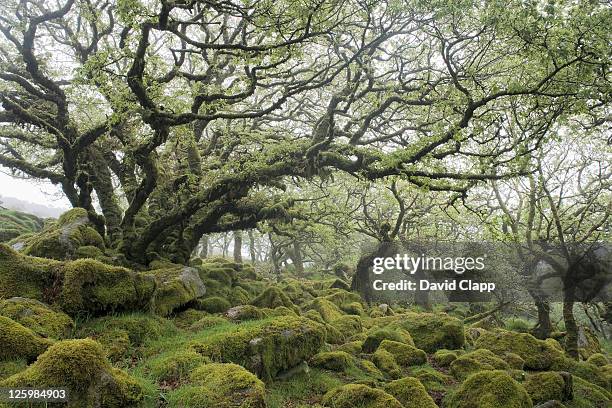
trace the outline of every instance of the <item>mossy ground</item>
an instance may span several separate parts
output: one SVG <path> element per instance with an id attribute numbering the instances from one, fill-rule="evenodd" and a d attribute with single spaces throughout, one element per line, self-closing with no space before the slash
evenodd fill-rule
<path id="1" fill-rule="evenodd" d="M 612 368 L 605 342 L 602 353 L 592 353 L 586 361 L 575 362 L 565 356 L 562 346 L 554 340 L 537 340 L 514 322 L 504 329 L 463 326 L 468 309 L 456 308 L 450 314 L 438 309 L 433 313 L 396 305 L 385 309 L 363 303 L 357 295 L 334 283 L 335 279 L 310 280 L 282 279 L 277 283 L 262 279 L 253 268 L 217 258 L 193 263 L 190 268 L 156 260 L 148 271 L 135 271 L 90 259 L 59 261 L 27 257 L 5 246 L 0 247 L 0 280 L 8 284 L 0 288 L 0 322 L 4 329 L 0 336 L 0 383 L 26 385 L 40 381 L 51 384 L 60 378 L 73 388 L 80 399 L 105 407 L 141 406 L 150 407 L 304 408 L 308 407 L 427 408 L 527 408 L 552 396 L 561 396 L 560 370 L 571 373 L 573 380 L 573 399 L 562 402 L 568 408 L 607 407 L 612 399 L 610 385 Z M 33 278 L 28 282 L 15 281 L 15 276 L 26 273 Z M 56 294 L 45 293 L 45 284 L 56 288 Z M 95 401 L 91 389 L 104 398 L 104 402 Z"/>

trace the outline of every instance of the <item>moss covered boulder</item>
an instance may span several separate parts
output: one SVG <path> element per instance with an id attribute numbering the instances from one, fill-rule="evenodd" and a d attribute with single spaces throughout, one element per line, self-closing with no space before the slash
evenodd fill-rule
<path id="1" fill-rule="evenodd" d="M 317 354 L 311 358 L 310 363 L 311 366 L 322 368 L 329 370 L 342 372 L 348 368 L 354 366 L 354 362 L 352 356 L 346 352 L 342 351 L 333 351 L 331 352 L 322 352 Z"/>
<path id="2" fill-rule="evenodd" d="M 357 316 L 349 315 L 345 315 L 329 323 L 336 328 L 340 333 L 343 338 L 348 338 L 355 334 L 359 333 L 363 330 L 361 317 Z"/>
<path id="3" fill-rule="evenodd" d="M 510 368 L 508 364 L 489 350 L 485 349 L 478 349 L 463 355 L 454 360 L 450 365 L 450 370 L 454 377 L 461 380 L 476 372 L 488 370 L 506 370 Z"/>
<path id="4" fill-rule="evenodd" d="M 239 305 L 241 306 L 236 306 L 229 309 L 225 312 L 225 317 L 232 321 L 238 321 L 255 320 L 260 319 L 264 317 L 264 312 L 257 307 L 252 305 Z"/>
<path id="5" fill-rule="evenodd" d="M 231 303 L 226 299 L 222 297 L 218 296 L 213 296 L 205 298 L 198 299 L 193 303 L 193 307 L 199 310 L 205 311 L 209 313 L 223 313 L 227 311 L 231 307 Z"/>
<path id="6" fill-rule="evenodd" d="M 189 377 L 193 370 L 202 365 L 209 362 L 209 360 L 192 350 L 179 349 L 166 352 L 146 360 L 143 366 L 142 370 L 144 374 L 153 379 L 158 383 L 181 383 L 186 381 Z"/>
<path id="7" fill-rule="evenodd" d="M 199 274 L 197 269 L 183 266 L 149 271 L 146 275 L 155 280 L 156 286 L 152 299 L 152 307 L 154 312 L 162 316 L 166 316 L 172 312 L 205 295 L 206 288 Z"/>
<path id="8" fill-rule="evenodd" d="M 563 357 L 563 352 L 559 350 L 549 343 L 537 339 L 531 335 L 526 333 L 520 333 L 503 330 L 486 331 L 476 340 L 475 347 L 487 349 L 501 357 L 508 352 L 514 353 L 518 355 L 525 361 L 524 365 L 526 369 L 537 370 L 546 370 L 550 368 L 555 360 Z"/>
<path id="9" fill-rule="evenodd" d="M 38 335 L 30 329 L 5 316 L 0 316 L 0 361 L 6 360 L 23 359 L 30 362 L 34 360 L 50 346 L 54 343 L 50 340 L 42 337 Z"/>
<path id="10" fill-rule="evenodd" d="M 523 385 L 530 396 L 534 404 L 540 404 L 550 400 L 567 401 L 573 399 L 573 382 L 571 374 L 567 373 L 549 372 L 542 372 L 529 375 L 523 383 Z"/>
<path id="11" fill-rule="evenodd" d="M 389 324 L 390 327 L 398 327 L 407 330 L 411 335 L 414 340 L 415 346 L 429 353 L 433 353 L 440 349 L 457 349 L 462 348 L 465 342 L 463 321 L 444 313 L 417 313 L 411 312 L 385 317 L 375 319 L 376 323 L 382 325 Z"/>
<path id="12" fill-rule="evenodd" d="M 413 346 L 415 345 L 411 335 L 406 330 L 395 327 L 383 327 L 385 328 L 373 327 L 368 333 L 363 343 L 362 350 L 365 353 L 371 353 L 376 350 L 382 341 L 389 340 L 400 342 Z"/>
<path id="13" fill-rule="evenodd" d="M 404 408 L 438 408 L 434 401 L 428 393 L 423 385 L 417 378 L 411 377 L 408 377 L 390 382 L 384 385 L 383 390 L 397 399 L 401 403 Z"/>
<path id="14" fill-rule="evenodd" d="M 80 208 L 74 208 L 61 215 L 57 222 L 46 225 L 42 231 L 27 238 L 24 241 L 23 253 L 27 255 L 49 258 L 60 260 L 70 259 L 74 258 L 79 247 L 88 246 L 92 246 L 102 250 L 104 249 L 104 241 L 100 234 L 95 230 L 89 220 L 86 209 Z"/>
<path id="15" fill-rule="evenodd" d="M 397 379 L 401 378 L 402 374 L 401 368 L 395 359 L 394 355 L 386 350 L 382 349 L 378 349 L 372 356 L 372 360 L 376 367 L 385 374 L 389 377 L 393 379 Z"/>
<path id="16" fill-rule="evenodd" d="M 318 352 L 324 343 L 325 331 L 321 325 L 308 319 L 299 317 L 283 316 L 263 320 L 259 320 L 228 326 L 203 340 L 191 341 L 190 347 L 201 354 L 210 358 L 214 361 L 240 364 L 266 381 L 271 380 L 278 373 L 288 369 L 310 358 Z"/>
<path id="17" fill-rule="evenodd" d="M 8 317 L 26 327 L 30 329 L 39 336 L 57 339 L 65 338 L 74 328 L 74 323 L 72 319 L 63 312 L 51 309 L 49 306 L 37 300 L 18 297 L 12 298 L 0 301 L 0 315 Z"/>
<path id="18" fill-rule="evenodd" d="M 393 396 L 382 390 L 373 388 L 360 384 L 348 384 L 343 386 L 333 389 L 324 395 L 322 402 L 323 406 L 331 408 L 352 408 L 356 407 L 363 408 L 403 408 L 401 403 Z"/>
<path id="19" fill-rule="evenodd" d="M 44 220 L 34 215 L 10 209 L 0 208 L 0 242 L 5 242 L 24 234 L 39 232 L 44 226 Z"/>
<path id="20" fill-rule="evenodd" d="M 408 344 L 390 340 L 383 340 L 380 344 L 378 349 L 385 350 L 392 354 L 398 364 L 404 367 L 423 364 L 427 362 L 427 356 L 424 351 Z"/>
<path id="21" fill-rule="evenodd" d="M 97 406 L 104 407 L 130 407 L 137 406 L 142 402 L 143 396 L 141 387 L 136 381 L 120 370 L 113 368 L 105 358 L 103 349 L 100 344 L 90 339 L 67 340 L 56 343 L 40 356 L 34 364 L 30 365 L 27 369 L 0 382 L 0 387 L 34 387 L 38 388 L 53 387 L 67 387 L 70 398 L 69 407 Z"/>
<path id="22" fill-rule="evenodd" d="M 521 408 L 531 408 L 533 405 L 531 399 L 523 386 L 513 379 L 505 371 L 483 371 L 471 375 L 453 392 L 446 398 L 444 406 L 448 408 L 500 408 L 504 407 Z"/>
<path id="23" fill-rule="evenodd" d="M 131 313 L 115 316 L 108 316 L 92 319 L 82 324 L 77 333 L 79 337 L 89 337 L 93 338 L 103 345 L 107 357 L 113 361 L 117 361 L 126 358 L 138 355 L 139 349 L 146 341 L 155 340 L 165 335 L 171 334 L 176 331 L 176 327 L 169 321 L 160 317 L 150 314 Z"/>
<path id="24" fill-rule="evenodd" d="M 304 307 L 304 311 L 313 310 L 319 313 L 323 320 L 329 323 L 337 320 L 343 316 L 344 314 L 338 306 L 334 303 L 327 299 L 321 298 L 315 298 Z"/>
<path id="25" fill-rule="evenodd" d="M 0 298 L 24 297 L 44 301 L 51 293 L 47 293 L 55 287 L 58 280 L 57 267 L 61 265 L 60 262 L 48 259 L 26 256 L 17 252 L 6 244 L 0 244 Z"/>
<path id="26" fill-rule="evenodd" d="M 132 271 L 125 268 L 108 265 L 95 260 L 83 259 L 66 263 L 63 267 L 63 281 L 58 301 L 64 311 L 70 315 L 87 314 L 96 316 L 121 311 L 146 311 L 150 309 L 152 296 L 155 290 L 156 284 L 153 277 Z"/>
<path id="27" fill-rule="evenodd" d="M 277 307 L 282 306 L 293 309 L 294 305 L 290 298 L 279 288 L 275 286 L 271 286 L 265 290 L 250 303 L 253 305 L 259 307 L 272 309 Z"/>
<path id="28" fill-rule="evenodd" d="M 433 354 L 432 359 L 435 364 L 440 367 L 447 367 L 454 361 L 458 358 L 458 354 L 450 350 L 442 349 L 437 351 Z"/>

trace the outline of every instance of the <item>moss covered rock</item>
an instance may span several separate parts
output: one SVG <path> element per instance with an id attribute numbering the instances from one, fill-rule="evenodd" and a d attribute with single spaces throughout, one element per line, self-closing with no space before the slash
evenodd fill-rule
<path id="1" fill-rule="evenodd" d="M 359 302 L 351 302 L 349 303 L 345 303 L 340 306 L 341 310 L 348 314 L 353 315 L 361 316 L 365 314 L 365 311 L 362 304 Z"/>
<path id="2" fill-rule="evenodd" d="M 138 383 L 122 371 L 112 368 L 109 362 L 105 359 L 103 350 L 100 344 L 90 339 L 66 340 L 54 344 L 31 365 L 27 369 L 0 382 L 1 387 L 68 387 L 71 402 L 67 406 L 75 407 L 90 406 L 113 407 L 124 407 L 137 406 L 143 399 L 142 389 Z"/>
<path id="3" fill-rule="evenodd" d="M 146 275 L 152 277 L 156 282 L 156 289 L 152 297 L 152 307 L 154 312 L 162 316 L 166 316 L 175 310 L 205 295 L 206 288 L 199 274 L 197 269 L 183 266 L 149 271 Z"/>
<path id="4" fill-rule="evenodd" d="M 26 369 L 28 365 L 26 359 L 14 359 L 12 360 L 3 360 L 5 361 L 0 360 L 0 380 L 3 380 Z"/>
<path id="5" fill-rule="evenodd" d="M 425 388 L 417 378 L 411 377 L 407 377 L 388 383 L 383 387 L 384 391 L 396 398 L 401 403 L 404 408 L 438 408 L 434 401 L 428 393 Z"/>
<path id="6" fill-rule="evenodd" d="M 49 347 L 53 343 L 51 340 L 41 337 L 28 328 L 20 324 L 5 316 L 0 316 L 0 361 L 5 360 L 24 359 L 30 362 L 34 360 Z"/>
<path id="7" fill-rule="evenodd" d="M 8 299 L 14 297 L 23 297 L 45 301 L 47 297 L 49 290 L 56 287 L 58 279 L 62 275 L 57 273 L 57 269 L 61 264 L 60 262 L 48 259 L 26 256 L 17 252 L 7 245 L 0 243 L 0 298 Z"/>
<path id="8" fill-rule="evenodd" d="M 506 370 L 510 368 L 508 364 L 489 350 L 485 349 L 478 349 L 459 357 L 450 364 L 450 368 L 451 372 L 455 378 L 462 380 L 466 378 L 470 375 L 476 372 L 488 370 Z"/>
<path id="9" fill-rule="evenodd" d="M 228 323 L 227 319 L 219 316 L 206 316 L 192 324 L 189 328 L 190 331 L 198 331 L 207 329 L 212 327 L 217 326 Z"/>
<path id="10" fill-rule="evenodd" d="M 158 339 L 164 335 L 171 334 L 177 330 L 172 323 L 167 320 L 157 316 L 148 314 L 132 313 L 122 315 L 101 317 L 87 321 L 80 327 L 77 333 L 80 337 L 89 337 L 93 338 L 103 345 L 107 356 L 112 361 L 118 361 L 122 359 L 134 356 L 139 354 L 139 349 L 146 341 Z"/>
<path id="11" fill-rule="evenodd" d="M 223 313 L 227 311 L 231 306 L 230 302 L 227 299 L 217 296 L 199 299 L 194 303 L 194 307 L 201 310 L 211 313 Z"/>
<path id="12" fill-rule="evenodd" d="M 389 352 L 383 349 L 378 349 L 372 356 L 372 360 L 377 367 L 384 373 L 393 379 L 397 379 L 401 378 L 402 374 L 401 368 L 396 361 L 394 356 Z"/>
<path id="13" fill-rule="evenodd" d="M 180 388 L 168 394 L 168 407 L 202 407 L 235 408 L 265 408 L 265 387 L 262 381 L 239 365 L 234 364 L 212 363 L 201 366 L 192 372 L 190 377 L 192 385 Z"/>
<path id="14" fill-rule="evenodd" d="M 264 317 L 264 312 L 257 307 L 252 305 L 239 305 L 231 308 L 225 312 L 225 316 L 230 320 L 234 321 L 238 321 L 255 320 L 260 319 Z"/>
<path id="15" fill-rule="evenodd" d="M 444 406 L 450 408 L 499 408 L 503 407 L 522 408 L 531 408 L 533 404 L 525 388 L 503 371 L 483 371 L 471 375 L 461 384 L 459 388 L 450 394 L 445 400 Z"/>
<path id="16" fill-rule="evenodd" d="M 270 308 L 272 309 L 280 306 L 284 306 L 289 308 L 293 308 L 294 306 L 293 302 L 290 299 L 281 289 L 275 286 L 271 286 L 254 299 L 251 303 L 252 305 L 260 307 Z"/>
<path id="17" fill-rule="evenodd" d="M 310 361 L 310 365 L 334 371 L 338 371 L 341 372 L 354 365 L 353 357 L 349 354 L 343 351 L 334 351 L 332 352 L 323 352 L 319 353 L 312 357 Z"/>
<path id="18" fill-rule="evenodd" d="M 373 388 L 360 384 L 348 384 L 334 389 L 325 394 L 321 403 L 326 407 L 333 408 L 352 408 L 356 407 L 363 408 L 402 408 L 402 404 L 395 398 L 391 395 L 382 390 Z"/>
<path id="19" fill-rule="evenodd" d="M 594 353 L 596 354 L 592 354 L 587 360 L 587 363 L 592 364 L 599 367 L 602 367 L 610 363 L 607 357 L 601 353 Z"/>
<path id="20" fill-rule="evenodd" d="M 523 385 L 530 396 L 534 404 L 539 404 L 550 400 L 567 401 L 573 398 L 573 384 L 571 374 L 567 373 L 562 374 L 555 372 L 542 372 L 529 375 L 523 383 Z"/>
<path id="21" fill-rule="evenodd" d="M 72 316 L 81 314 L 98 315 L 121 311 L 146 311 L 150 309 L 151 301 L 156 285 L 153 277 L 131 271 L 125 268 L 107 265 L 91 259 L 83 259 L 66 263 L 63 267 L 63 283 L 58 301 L 65 312 Z"/>
<path id="22" fill-rule="evenodd" d="M 578 377 L 573 377 L 573 400 L 571 403 L 571 408 L 608 408 L 612 403 L 612 393 L 602 387 L 598 386 Z"/>
<path id="23" fill-rule="evenodd" d="M 362 341 L 356 340 L 357 341 L 348 342 L 341 345 L 336 348 L 336 350 L 340 351 L 344 351 L 352 355 L 357 355 L 362 352 L 361 351 L 363 343 Z"/>
<path id="24" fill-rule="evenodd" d="M 415 344 L 410 334 L 406 330 L 399 328 L 385 327 L 383 328 L 375 327 L 367 333 L 367 336 L 363 343 L 362 350 L 365 353 L 371 353 L 376 350 L 382 341 L 387 340 L 391 340 L 404 343 L 409 345 L 414 346 Z"/>
<path id="25" fill-rule="evenodd" d="M 399 365 L 407 367 L 407 366 L 420 365 L 427 362 L 427 356 L 424 351 L 408 344 L 390 340 L 383 340 L 380 344 L 378 349 L 386 350 L 394 356 L 395 360 Z"/>
<path id="26" fill-rule="evenodd" d="M 180 350 L 173 350 L 146 360 L 143 366 L 143 372 L 149 377 L 160 383 L 181 383 L 188 379 L 192 371 L 201 365 L 210 361 L 193 350 Z"/>
<path id="27" fill-rule="evenodd" d="M 253 321 L 227 327 L 227 330 L 217 332 L 204 340 L 191 342 L 190 347 L 205 356 L 210 357 L 213 361 L 226 362 L 231 362 L 242 365 L 266 381 L 270 380 L 279 372 L 297 365 L 302 361 L 310 358 L 319 351 L 324 342 L 325 333 L 323 327 L 315 322 L 306 318 L 284 316 L 269 319 Z"/>
<path id="28" fill-rule="evenodd" d="M 399 327 L 408 331 L 414 340 L 415 346 L 429 353 L 432 353 L 440 349 L 457 349 L 462 348 L 465 342 L 463 321 L 444 313 L 417 313 L 411 312 L 388 317 L 380 318 L 376 319 L 377 323 L 382 324 L 390 324 L 391 327 Z"/>
<path id="29" fill-rule="evenodd" d="M 328 299 L 319 298 L 315 298 L 305 306 L 304 310 L 313 310 L 319 313 L 323 320 L 329 323 L 333 321 L 338 320 L 344 314 L 339 307 Z"/>
<path id="30" fill-rule="evenodd" d="M 475 347 L 487 349 L 500 356 L 508 352 L 514 353 L 520 356 L 525 362 L 525 368 L 535 370 L 546 370 L 550 368 L 555 360 L 563 357 L 563 353 L 550 344 L 538 339 L 527 333 L 519 333 L 502 330 L 484 332 L 475 342 Z"/>
<path id="31" fill-rule="evenodd" d="M 361 318 L 357 316 L 349 315 L 345 315 L 329 323 L 336 328 L 340 333 L 344 339 L 348 338 L 355 334 L 360 332 L 363 330 Z"/>
<path id="32" fill-rule="evenodd" d="M 26 327 L 30 329 L 39 336 L 58 339 L 63 338 L 69 334 L 74 327 L 74 323 L 70 317 L 63 312 L 54 310 L 45 304 L 37 300 L 18 297 L 12 298 L 0 301 L 0 315 L 8 317 Z"/>
<path id="33" fill-rule="evenodd" d="M 456 352 L 444 349 L 442 349 L 437 351 L 433 354 L 432 359 L 436 364 L 437 366 L 442 367 L 447 367 L 454 361 L 459 357 Z"/>
<path id="34" fill-rule="evenodd" d="M 88 246 L 92 246 L 102 250 L 104 249 L 104 241 L 100 234 L 94 229 L 88 218 L 86 209 L 80 208 L 74 208 L 63 214 L 59 218 L 57 222 L 46 225 L 44 229 L 40 232 L 31 236 L 24 241 L 23 253 L 27 255 L 49 258 L 60 260 L 70 259 L 74 258 L 79 247 Z"/>

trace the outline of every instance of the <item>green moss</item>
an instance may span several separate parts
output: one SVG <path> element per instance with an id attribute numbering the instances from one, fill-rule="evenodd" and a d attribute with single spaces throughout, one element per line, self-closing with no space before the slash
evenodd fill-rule
<path id="1" fill-rule="evenodd" d="M 335 327 L 329 324 L 325 323 L 324 327 L 326 334 L 325 339 L 326 343 L 339 345 L 340 344 L 344 343 L 346 340 L 344 335 Z"/>
<path id="2" fill-rule="evenodd" d="M 565 401 L 571 398 L 571 386 L 566 388 L 564 379 L 561 374 L 554 372 L 542 372 L 527 376 L 526 380 L 523 383 L 523 385 L 530 396 L 534 404 L 539 404 L 551 400 Z"/>
<path id="3" fill-rule="evenodd" d="M 49 224 L 40 232 L 28 238 L 24 241 L 25 246 L 23 250 L 24 254 L 61 260 L 74 258 L 76 252 L 79 247 L 92 246 L 102 250 L 104 247 L 104 243 L 103 239 L 100 235 L 92 226 L 88 219 L 86 210 L 79 208 L 75 208 L 65 213 L 58 219 L 57 223 Z"/>
<path id="4" fill-rule="evenodd" d="M 152 305 L 154 312 L 162 316 L 166 316 L 175 310 L 187 305 L 203 296 L 206 292 L 206 288 L 196 268 L 179 266 L 165 269 L 160 269 L 149 271 L 145 274 L 156 280 L 156 289 L 152 298 Z"/>
<path id="5" fill-rule="evenodd" d="M 282 316 L 298 316 L 298 314 L 292 309 L 288 308 L 284 306 L 280 306 L 273 309 L 264 308 L 260 309 L 265 312 L 265 315 L 269 317 Z"/>
<path id="6" fill-rule="evenodd" d="M 249 304 L 251 300 L 251 296 L 249 294 L 244 288 L 238 286 L 233 288 L 230 297 L 232 305 L 245 305 Z"/>
<path id="7" fill-rule="evenodd" d="M 340 306 L 341 310 L 348 314 L 353 315 L 361 316 L 365 314 L 365 312 L 363 306 L 360 302 L 351 302 L 349 303 L 345 303 Z"/>
<path id="8" fill-rule="evenodd" d="M 517 354 L 509 352 L 507 352 L 500 356 L 503 360 L 507 362 L 511 369 L 522 370 L 524 369 L 525 360 L 522 358 Z"/>
<path id="9" fill-rule="evenodd" d="M 605 389 L 578 377 L 573 377 L 573 400 L 567 402 L 568 408 L 607 408 L 610 406 L 612 399 L 612 394 Z"/>
<path id="10" fill-rule="evenodd" d="M 281 289 L 275 286 L 271 286 L 254 299 L 251 303 L 252 305 L 260 307 L 270 308 L 272 309 L 280 306 L 284 306 L 289 308 L 293 308 L 294 306 L 293 302 L 289 298 Z"/>
<path id="11" fill-rule="evenodd" d="M 127 375 L 119 370 L 113 369 L 104 357 L 104 353 L 100 344 L 90 339 L 66 340 L 54 344 L 24 371 L 14 375 L 0 382 L 1 387 L 68 387 L 70 398 L 86 406 L 93 406 L 95 401 L 101 406 L 123 407 L 136 406 L 142 399 L 142 395 L 139 385 Z"/>
<path id="12" fill-rule="evenodd" d="M 107 316 L 90 320 L 84 323 L 79 329 L 77 333 L 80 337 L 92 337 L 98 341 L 103 345 L 108 357 L 113 361 L 118 361 L 122 359 L 138 355 L 140 347 L 148 341 L 156 340 L 163 336 L 176 332 L 176 329 L 172 323 L 160 317 L 153 315 L 134 313 L 114 316 Z"/>
<path id="13" fill-rule="evenodd" d="M 348 384 L 341 387 L 336 388 L 328 392 L 323 398 L 322 402 L 324 406 L 332 408 L 402 408 L 402 404 L 391 395 L 381 390 L 373 388 L 360 384 Z"/>
<path id="14" fill-rule="evenodd" d="M 460 380 L 464 379 L 475 372 L 487 370 L 506 370 L 510 368 L 508 364 L 489 350 L 485 349 L 478 349 L 474 351 L 466 354 L 459 357 L 450 364 L 450 370 L 454 377 Z"/>
<path id="15" fill-rule="evenodd" d="M 40 258 L 25 256 L 15 251 L 10 247 L 4 244 L 0 244 L 0 298 L 25 297 L 44 301 L 49 290 L 55 287 L 55 283 L 58 278 L 57 267 L 61 265 L 61 262 Z"/>
<path id="16" fill-rule="evenodd" d="M 7 317 L 0 316 L 0 361 L 5 360 L 24 359 L 28 361 L 33 361 L 50 346 L 54 343 L 50 340 L 39 336 L 30 329 L 18 323 Z"/>
<path id="17" fill-rule="evenodd" d="M 437 406 L 431 397 L 427 392 L 425 388 L 417 378 L 409 377 L 390 382 L 383 387 L 384 391 L 396 398 L 401 403 L 404 408 L 437 408 Z"/>
<path id="18" fill-rule="evenodd" d="M 329 301 L 333 303 L 339 307 L 344 304 L 349 303 L 357 302 L 361 302 L 361 297 L 356 293 L 350 292 L 346 290 L 342 289 L 335 288 L 333 289 L 329 289 L 323 292 L 321 298 Z"/>
<path id="19" fill-rule="evenodd" d="M 281 379 L 267 385 L 267 404 L 268 408 L 286 408 L 293 407 L 297 408 L 320 407 L 318 403 L 323 395 L 330 390 L 342 385 L 342 381 L 339 379 L 337 374 L 329 371 L 316 368 L 312 368 L 307 371 L 303 370 L 285 379 Z"/>
<path id="20" fill-rule="evenodd" d="M 413 346 L 400 342 L 389 340 L 384 340 L 379 344 L 379 349 L 386 350 L 392 354 L 398 364 L 405 367 L 424 364 L 427 360 L 427 356 L 425 352 Z"/>
<path id="21" fill-rule="evenodd" d="M 450 376 L 440 372 L 430 367 L 424 366 L 412 370 L 411 376 L 417 378 L 425 387 L 429 393 L 445 393 L 449 387 L 455 380 Z"/>
<path id="22" fill-rule="evenodd" d="M 35 333 L 43 337 L 59 339 L 63 338 L 69 334 L 74 327 L 74 323 L 69 316 L 59 311 L 52 310 L 50 307 L 39 301 L 25 298 L 16 297 L 0 301 L 0 315 L 8 317 L 30 329 Z"/>
<path id="23" fill-rule="evenodd" d="M 397 379 L 402 376 L 402 372 L 400 367 L 397 363 L 392 353 L 382 349 L 378 349 L 372 356 L 372 360 L 377 367 L 384 373 L 393 379 Z"/>
<path id="24" fill-rule="evenodd" d="M 322 317 L 320 313 L 315 310 L 309 310 L 302 314 L 302 316 L 303 316 L 321 324 L 325 324 L 325 322 Z"/>
<path id="25" fill-rule="evenodd" d="M 329 323 L 336 328 L 340 333 L 344 339 L 362 331 L 362 322 L 360 317 L 351 315 L 345 315 Z"/>
<path id="26" fill-rule="evenodd" d="M 600 353 L 596 353 L 592 355 L 587 359 L 587 363 L 592 364 L 599 367 L 602 367 L 608 364 L 609 364 L 609 362 L 608 358 L 604 355 Z"/>
<path id="27" fill-rule="evenodd" d="M 521 357 L 525 362 L 525 368 L 535 370 L 546 370 L 550 368 L 554 360 L 563 357 L 563 353 L 558 350 L 548 343 L 537 339 L 531 335 L 526 333 L 519 333 L 501 330 L 483 332 L 475 343 L 475 347 L 487 349 L 500 356 L 507 352 L 515 353 Z"/>
<path id="28" fill-rule="evenodd" d="M 192 382 L 199 385 L 209 392 L 204 392 L 207 405 L 184 405 L 182 406 L 199 407 L 238 408 L 265 408 L 265 388 L 264 383 L 251 373 L 240 366 L 235 364 L 211 363 L 199 367 L 194 370 L 190 377 Z"/>
<path id="29" fill-rule="evenodd" d="M 432 357 L 433 361 L 440 367 L 448 367 L 452 362 L 458 358 L 457 353 L 446 349 L 442 349 L 435 352 Z"/>
<path id="30" fill-rule="evenodd" d="M 384 375 L 376 366 L 372 361 L 366 360 L 358 360 L 358 364 L 359 368 L 365 372 L 368 376 L 373 377 L 379 380 L 384 380 Z"/>
<path id="31" fill-rule="evenodd" d="M 345 343 L 337 347 L 336 350 L 340 351 L 344 351 L 350 354 L 354 355 L 358 355 L 361 351 L 363 343 L 362 341 L 354 341 L 346 343 Z"/>
<path id="32" fill-rule="evenodd" d="M 604 375 L 602 368 L 596 366 L 584 361 L 577 361 L 566 357 L 562 357 L 554 360 L 549 370 L 560 371 L 566 371 L 585 380 L 597 385 L 608 389 L 611 385 Z"/>
<path id="33" fill-rule="evenodd" d="M 146 360 L 142 368 L 144 373 L 150 378 L 154 379 L 158 383 L 166 382 L 173 383 L 181 383 L 185 381 L 193 370 L 199 366 L 208 362 L 209 360 L 192 350 L 184 350 L 173 350 Z"/>
<path id="34" fill-rule="evenodd" d="M 252 305 L 241 305 L 233 307 L 226 311 L 225 316 L 233 321 L 238 321 L 255 320 L 260 319 L 264 317 L 264 312 L 257 307 Z"/>
<path id="35" fill-rule="evenodd" d="M 305 310 L 314 310 L 318 312 L 321 316 L 323 320 L 329 323 L 338 319 L 344 314 L 337 305 L 326 299 L 320 298 L 315 298 L 305 306 Z"/>
<path id="36" fill-rule="evenodd" d="M 462 383 L 458 389 L 450 394 L 445 400 L 446 402 L 444 406 L 448 408 L 498 408 L 502 407 L 523 408 L 530 408 L 533 406 L 530 398 L 523 386 L 511 378 L 509 375 L 502 371 L 483 371 L 471 375 Z"/>
<path id="37" fill-rule="evenodd" d="M 445 313 L 405 313 L 394 316 L 376 319 L 380 323 L 390 322 L 392 327 L 399 327 L 408 331 L 414 339 L 415 346 L 429 353 L 432 353 L 440 349 L 458 349 L 463 347 L 465 341 L 464 332 L 464 328 L 462 320 L 452 317 Z"/>
<path id="38" fill-rule="evenodd" d="M 82 259 L 86 258 L 95 259 L 101 260 L 105 258 L 104 252 L 99 248 L 91 245 L 81 246 L 77 248 L 74 254 L 74 258 L 78 259 Z"/>
<path id="39" fill-rule="evenodd" d="M 383 340 L 391 340 L 404 343 L 413 346 L 415 345 L 411 335 L 405 329 L 387 327 L 381 328 L 375 327 L 368 332 L 366 338 L 363 343 L 362 351 L 365 353 L 371 353 L 375 351 Z"/>
<path id="40" fill-rule="evenodd" d="M 224 326 L 222 330 L 201 340 L 195 340 L 190 343 L 190 347 L 205 356 L 210 357 L 213 361 L 226 362 L 231 362 L 242 365 L 266 381 L 270 380 L 279 372 L 297 365 L 302 361 L 311 357 L 318 352 L 323 344 L 325 334 L 322 326 L 308 319 L 296 317 L 283 316 L 264 320 L 253 321 L 235 325 Z"/>
<path id="41" fill-rule="evenodd" d="M 24 359 L 16 359 L 12 360 L 0 361 L 0 380 L 2 380 L 20 372 L 27 368 L 27 361 Z"/>
<path id="42" fill-rule="evenodd" d="M 177 313 L 172 319 L 174 325 L 182 329 L 189 329 L 192 324 L 209 315 L 207 312 L 190 308 Z"/>
<path id="43" fill-rule="evenodd" d="M 225 318 L 218 316 L 206 316 L 194 323 L 190 326 L 189 330 L 194 331 L 198 331 L 210 328 L 216 326 L 224 324 L 228 322 Z"/>
<path id="44" fill-rule="evenodd" d="M 200 310 L 203 310 L 210 313 L 223 313 L 228 310 L 231 306 L 230 302 L 226 299 L 221 297 L 214 296 L 209 298 L 199 299 L 194 303 L 194 307 Z"/>
<path id="45" fill-rule="evenodd" d="M 312 366 L 334 371 L 338 371 L 341 372 L 345 371 L 350 367 L 354 366 L 353 357 L 349 354 L 343 351 L 334 351 L 332 352 L 322 352 L 317 354 L 311 358 L 310 363 Z"/>
<path id="46" fill-rule="evenodd" d="M 118 311 L 145 311 L 149 309 L 150 303 L 156 284 L 152 278 L 120 267 L 112 266 L 90 259 L 82 259 L 66 263 L 63 268 L 64 276 L 59 302 L 63 310 L 70 315 L 77 315 L 82 314 L 97 315 L 106 314 Z"/>

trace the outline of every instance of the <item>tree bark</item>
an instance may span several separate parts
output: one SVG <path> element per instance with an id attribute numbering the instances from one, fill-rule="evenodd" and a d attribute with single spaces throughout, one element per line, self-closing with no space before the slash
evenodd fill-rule
<path id="1" fill-rule="evenodd" d="M 242 231 L 234 231 L 234 241 L 233 256 L 234 262 L 238 263 L 242 263 Z"/>
<path id="2" fill-rule="evenodd" d="M 565 346 L 566 351 L 569 356 L 577 360 L 579 356 L 578 349 L 578 327 L 573 313 L 574 299 L 574 287 L 566 287 L 565 292 L 563 306 L 563 317 L 566 329 Z"/>
<path id="3" fill-rule="evenodd" d="M 293 240 L 293 249 L 291 252 L 291 259 L 294 265 L 296 274 L 301 277 L 303 277 L 304 273 L 303 256 L 302 258 L 301 244 L 297 241 Z"/>
<path id="4" fill-rule="evenodd" d="M 255 238 L 253 233 L 252 229 L 248 231 L 249 245 L 249 252 L 252 264 L 255 265 L 257 260 L 257 256 L 255 248 Z"/>

